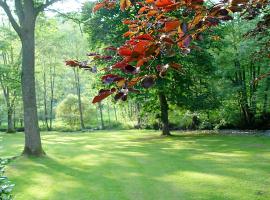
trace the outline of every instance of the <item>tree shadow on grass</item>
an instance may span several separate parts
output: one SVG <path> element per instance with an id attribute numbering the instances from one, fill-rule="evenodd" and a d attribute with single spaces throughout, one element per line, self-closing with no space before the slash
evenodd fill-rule
<path id="1" fill-rule="evenodd" d="M 269 176 L 269 165 L 270 159 L 268 155 L 270 149 L 269 142 L 265 142 L 263 138 L 256 139 L 256 143 L 262 143 L 264 148 L 257 146 L 250 148 L 249 145 L 254 143 L 254 138 L 248 137 L 190 136 L 177 136 L 161 139 L 155 136 L 146 136 L 152 139 L 142 140 L 144 136 L 138 136 L 126 139 L 116 136 L 102 138 L 102 136 L 98 137 L 84 136 L 79 140 L 75 138 L 71 139 L 52 138 L 46 140 L 48 157 L 44 159 L 32 159 L 21 158 L 8 170 L 15 171 L 14 181 L 18 183 L 16 191 L 19 197 L 28 194 L 28 199 L 50 199 L 54 200 L 69 199 L 103 199 L 107 200 L 122 199 L 141 200 L 164 199 L 175 200 L 182 199 L 186 200 L 193 199 L 244 199 L 269 199 L 270 195 L 269 190 L 263 187 L 270 183 Z M 58 147 L 54 143 L 54 139 L 62 142 Z"/>

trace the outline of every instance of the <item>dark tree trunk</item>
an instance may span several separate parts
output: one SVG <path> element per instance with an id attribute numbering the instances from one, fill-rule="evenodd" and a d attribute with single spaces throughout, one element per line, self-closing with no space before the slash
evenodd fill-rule
<path id="1" fill-rule="evenodd" d="M 169 109 L 166 97 L 164 93 L 162 92 L 159 93 L 160 108 L 161 114 L 162 130 L 162 135 L 165 136 L 169 136 L 171 135 L 169 127 L 169 123 L 168 112 Z"/>
<path id="2" fill-rule="evenodd" d="M 15 131 L 14 127 L 13 114 L 13 110 L 10 106 L 8 109 L 8 122 L 7 133 L 14 133 Z"/>
<path id="3" fill-rule="evenodd" d="M 25 145 L 23 153 L 25 155 L 36 156 L 40 156 L 45 154 L 42 148 L 41 141 L 40 132 L 38 123 L 37 106 L 36 100 L 35 81 L 35 30 L 34 32 L 35 26 L 35 18 L 34 13 L 31 14 L 31 8 L 27 11 L 30 12 L 24 17 L 28 16 L 24 21 L 24 26 L 21 38 L 22 44 L 22 90 L 24 113 L 24 118 L 25 140 Z"/>

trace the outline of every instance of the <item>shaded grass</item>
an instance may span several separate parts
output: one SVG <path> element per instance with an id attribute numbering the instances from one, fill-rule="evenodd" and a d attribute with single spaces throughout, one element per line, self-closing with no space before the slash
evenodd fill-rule
<path id="1" fill-rule="evenodd" d="M 19 158 L 8 167 L 7 174 L 16 185 L 14 192 L 17 200 L 99 200 L 120 200 L 124 199 L 141 200 L 225 200 L 270 200 L 270 137 L 233 136 L 178 134 L 174 137 L 160 138 L 159 133 L 150 131 L 116 131 L 104 132 L 100 131 L 92 133 L 74 133 L 70 134 L 58 133 L 43 133 L 44 148 L 48 156 L 44 158 Z M 0 157 L 7 156 L 13 156 L 20 153 L 23 147 L 23 134 L 12 135 L 0 134 Z"/>

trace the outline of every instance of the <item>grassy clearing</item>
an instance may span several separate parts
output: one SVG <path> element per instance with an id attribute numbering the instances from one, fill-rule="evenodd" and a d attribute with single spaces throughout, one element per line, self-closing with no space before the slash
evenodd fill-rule
<path id="1" fill-rule="evenodd" d="M 270 200 L 270 137 L 241 136 L 180 135 L 169 138 L 160 138 L 158 132 L 144 131 L 118 131 L 92 133 L 43 133 L 44 148 L 48 155 L 46 158 L 19 158 L 8 167 L 7 174 L 16 185 L 15 192 L 16 200 L 121 200 L 127 199 L 136 200 Z M 14 135 L 0 134 L 0 157 L 17 155 L 22 151 L 23 135 L 19 134 Z"/>

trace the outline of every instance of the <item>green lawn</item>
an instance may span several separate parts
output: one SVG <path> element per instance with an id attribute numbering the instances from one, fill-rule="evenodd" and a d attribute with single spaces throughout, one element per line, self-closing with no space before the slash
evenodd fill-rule
<path id="1" fill-rule="evenodd" d="M 45 150 L 48 156 L 44 158 L 20 158 L 11 163 L 7 170 L 7 174 L 16 185 L 14 192 L 17 200 L 123 200 L 127 199 L 138 200 L 270 200 L 270 137 L 238 136 L 180 135 L 169 138 L 160 138 L 158 132 L 144 131 L 117 131 L 112 132 L 78 133 L 43 133 L 43 141 Z M 18 155 L 22 150 L 23 134 L 10 135 L 0 134 L 0 157 Z"/>

